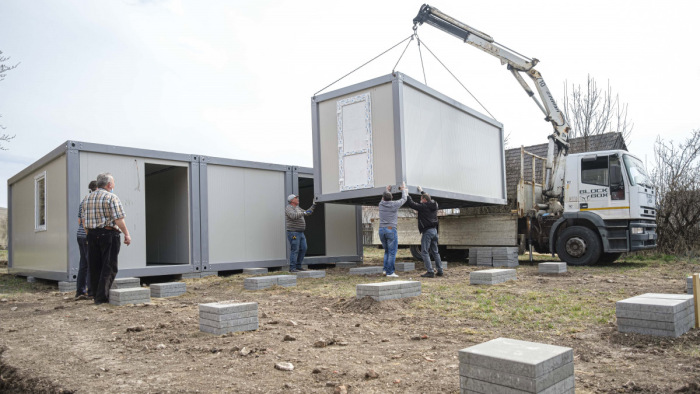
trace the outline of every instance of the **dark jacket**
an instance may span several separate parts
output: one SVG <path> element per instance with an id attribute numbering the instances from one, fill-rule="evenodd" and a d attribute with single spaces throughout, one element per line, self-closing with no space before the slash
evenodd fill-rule
<path id="1" fill-rule="evenodd" d="M 439 225 L 437 216 L 438 206 L 437 202 L 433 200 L 423 203 L 417 203 L 413 201 L 409 194 L 406 204 L 417 211 L 418 215 L 418 229 L 421 234 L 428 229 L 435 228 L 437 229 Z"/>

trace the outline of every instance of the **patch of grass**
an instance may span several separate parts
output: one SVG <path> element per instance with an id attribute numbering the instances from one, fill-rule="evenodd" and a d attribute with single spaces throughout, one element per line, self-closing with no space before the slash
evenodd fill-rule
<path id="1" fill-rule="evenodd" d="M 39 281 L 32 283 L 27 282 L 26 278 L 8 274 L 0 274 L 0 296 L 6 296 L 21 293 L 49 290 L 55 290 L 55 288 L 49 284 Z"/>

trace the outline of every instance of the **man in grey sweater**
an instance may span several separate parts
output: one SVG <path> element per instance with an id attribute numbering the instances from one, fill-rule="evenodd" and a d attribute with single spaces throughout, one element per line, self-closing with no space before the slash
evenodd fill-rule
<path id="1" fill-rule="evenodd" d="M 288 196 L 288 204 L 285 209 L 286 221 L 287 238 L 290 245 L 290 272 L 304 271 L 302 264 L 304 258 L 307 250 L 307 243 L 304 233 L 306 225 L 304 217 L 312 214 L 316 206 L 316 202 L 307 210 L 303 210 L 299 205 L 299 199 L 297 195 L 292 194 Z"/>
<path id="2" fill-rule="evenodd" d="M 397 232 L 398 210 L 407 200 L 408 193 L 404 181 L 400 188 L 402 191 L 402 198 L 396 201 L 392 201 L 393 197 L 390 191 L 392 186 L 387 186 L 387 190 L 383 193 L 382 200 L 379 204 L 379 217 L 380 221 L 379 236 L 381 242 L 384 250 L 384 271 L 388 277 L 399 277 L 395 273 L 395 260 L 398 247 L 398 236 Z"/>

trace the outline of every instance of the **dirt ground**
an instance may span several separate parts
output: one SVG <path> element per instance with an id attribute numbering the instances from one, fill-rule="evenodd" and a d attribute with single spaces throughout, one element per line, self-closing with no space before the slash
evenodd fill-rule
<path id="1" fill-rule="evenodd" d="M 420 279 L 421 270 L 399 274 L 402 279 L 422 280 L 422 296 L 382 302 L 354 298 L 355 284 L 387 280 L 381 277 L 351 277 L 345 269 L 328 269 L 326 279 L 300 279 L 297 287 L 247 291 L 243 289 L 243 275 L 187 280 L 187 294 L 136 306 L 95 305 L 89 300 L 74 301 L 72 295 L 58 293 L 53 282 L 27 284 L 25 279 L 0 273 L 0 392 L 149 392 L 334 393 L 346 389 L 348 393 L 459 393 L 458 350 L 499 337 L 506 337 L 574 348 L 576 389 L 577 393 L 671 393 L 700 393 L 700 330 L 693 330 L 677 339 L 618 333 L 614 313 L 615 301 L 644 293 L 685 293 L 685 275 L 700 271 L 699 261 L 628 260 L 598 267 L 570 267 L 568 273 L 558 276 L 538 275 L 536 263 L 520 262 L 518 280 L 494 286 L 469 286 L 469 273 L 478 268 L 450 262 L 446 278 Z M 259 305 L 259 330 L 218 336 L 198 332 L 198 304 L 225 300 L 254 301 Z M 379 265 L 380 253 L 368 249 L 365 264 Z M 276 370 L 275 363 L 292 362 L 294 371 Z"/>

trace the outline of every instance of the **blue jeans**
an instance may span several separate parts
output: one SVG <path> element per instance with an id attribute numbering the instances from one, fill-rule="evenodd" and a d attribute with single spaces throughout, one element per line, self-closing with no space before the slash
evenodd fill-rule
<path id="1" fill-rule="evenodd" d="M 287 239 L 290 245 L 290 261 L 289 259 L 290 270 L 296 270 L 302 268 L 302 263 L 306 253 L 307 249 L 307 244 L 305 236 L 303 232 L 299 232 L 287 231 Z"/>
<path id="2" fill-rule="evenodd" d="M 88 286 L 89 271 L 87 258 L 88 256 L 88 243 L 87 238 L 78 237 L 77 240 L 79 247 L 80 257 L 79 264 L 79 268 L 76 286 L 76 296 L 81 295 L 93 295 L 93 289 Z"/>
<path id="3" fill-rule="evenodd" d="M 438 274 L 442 272 L 441 260 L 438 251 L 438 234 L 436 228 L 432 228 L 424 231 L 422 235 L 421 244 L 421 255 L 423 259 L 425 267 L 428 272 L 433 272 L 433 269 L 431 265 L 430 254 L 434 259 Z"/>
<path id="4" fill-rule="evenodd" d="M 396 228 L 389 229 L 384 227 L 379 227 L 379 237 L 384 249 L 384 253 L 383 268 L 387 275 L 393 274 L 395 270 L 395 262 L 398 246 L 398 236 Z"/>

